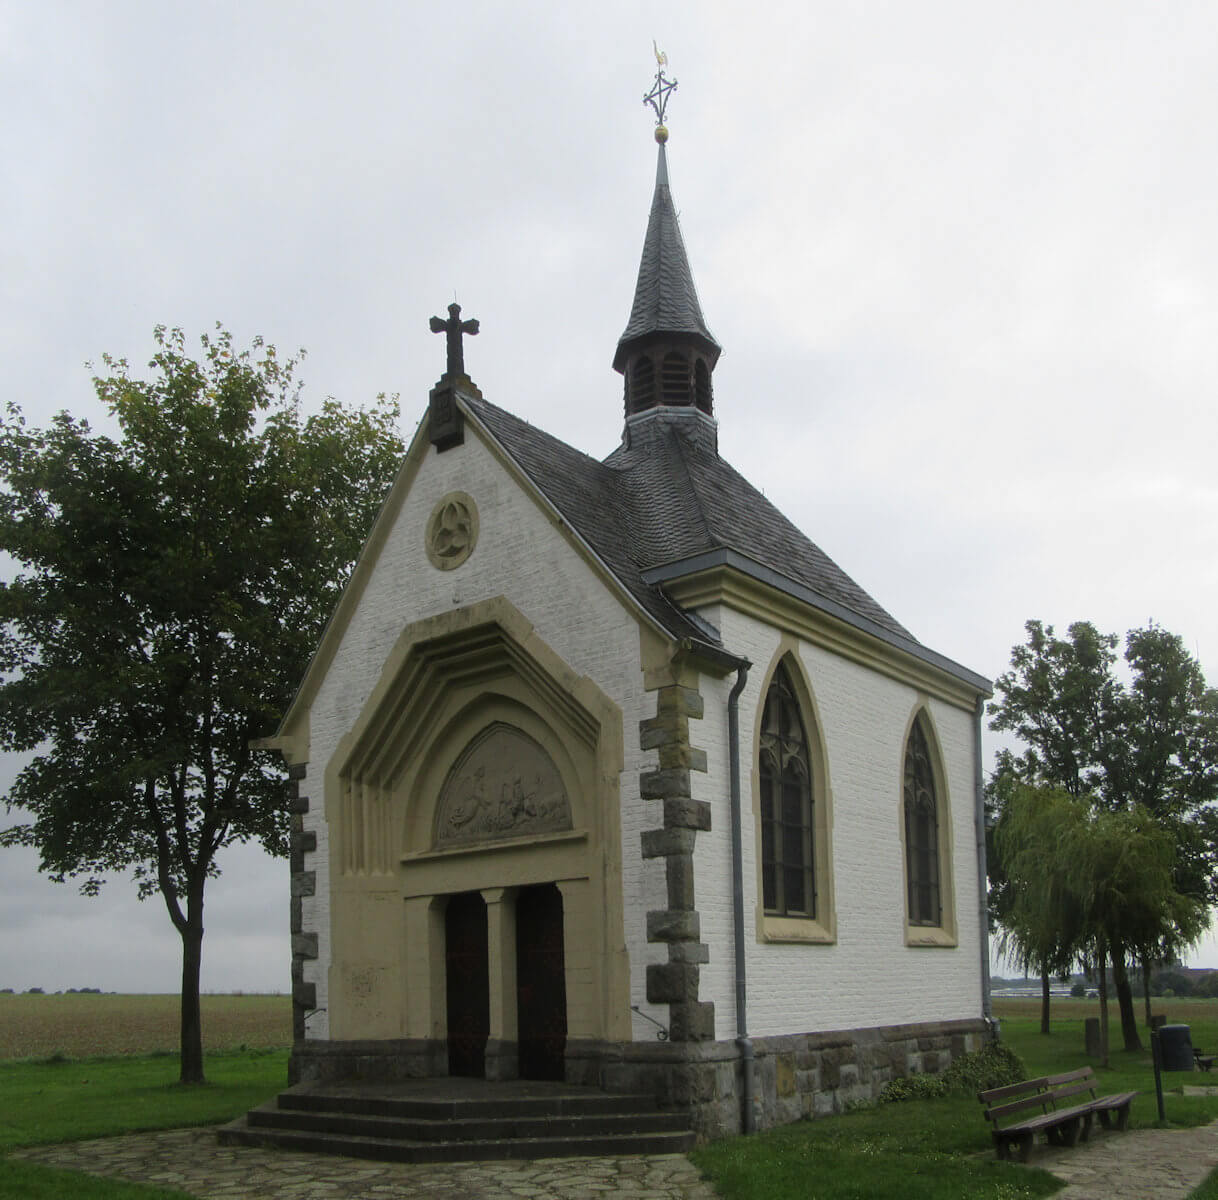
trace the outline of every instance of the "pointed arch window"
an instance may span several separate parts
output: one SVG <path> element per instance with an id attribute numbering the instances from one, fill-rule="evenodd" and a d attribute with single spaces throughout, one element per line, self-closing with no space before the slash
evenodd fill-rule
<path id="1" fill-rule="evenodd" d="M 763 906 L 767 914 L 815 919 L 818 915 L 815 865 L 813 781 L 806 728 L 786 665 L 780 663 L 771 680 L 763 710 L 759 754 L 761 844 Z"/>
<path id="2" fill-rule="evenodd" d="M 920 713 L 914 722 L 907 740 L 904 763 L 904 811 L 908 923 L 919 926 L 941 926 L 943 921 L 940 857 L 940 804 L 924 719 Z"/>

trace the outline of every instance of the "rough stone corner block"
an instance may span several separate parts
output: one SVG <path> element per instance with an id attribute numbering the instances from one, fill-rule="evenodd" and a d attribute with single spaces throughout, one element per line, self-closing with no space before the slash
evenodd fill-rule
<path id="1" fill-rule="evenodd" d="M 673 712 L 697 719 L 703 718 L 704 708 L 702 696 L 697 690 L 679 685 L 672 685 L 660 689 L 657 701 L 657 712 L 661 714 Z"/>
<path id="2" fill-rule="evenodd" d="M 313 1010 L 317 1008 L 316 985 L 312 983 L 295 983 L 292 995 L 293 1003 L 307 1010 Z"/>
<path id="3" fill-rule="evenodd" d="M 708 831 L 712 828 L 711 809 L 709 803 L 685 798 L 665 798 L 663 807 L 664 817 L 664 827 L 670 829 L 679 828 L 700 831 Z"/>
<path id="4" fill-rule="evenodd" d="M 307 872 L 301 871 L 292 875 L 291 882 L 291 895 L 294 897 L 311 896 L 315 895 L 316 885 L 316 872 Z"/>
<path id="5" fill-rule="evenodd" d="M 692 855 L 697 831 L 690 829 L 674 828 L 643 831 L 641 835 L 642 855 L 645 859 L 664 857 L 671 855 Z"/>
<path id="6" fill-rule="evenodd" d="M 686 768 L 662 768 L 658 770 L 640 773 L 640 795 L 645 799 L 688 798 L 691 794 L 690 771 Z"/>
<path id="7" fill-rule="evenodd" d="M 646 970 L 646 989 L 648 1002 L 653 1004 L 668 1003 L 672 1004 L 696 1003 L 699 983 L 699 967 L 691 964 L 669 962 L 660 964 L 648 964 Z"/>
<path id="8" fill-rule="evenodd" d="M 293 935 L 291 942 L 293 956 L 303 959 L 318 959 L 318 933 L 298 933 Z"/>
<path id="9" fill-rule="evenodd" d="M 649 942 L 698 942 L 700 938 L 700 919 L 698 911 L 673 911 L 665 909 L 649 911 L 647 915 L 647 937 Z"/>
<path id="10" fill-rule="evenodd" d="M 670 1005 L 670 1037 L 673 1042 L 714 1041 L 714 1004 L 710 1002 L 687 1002 Z"/>

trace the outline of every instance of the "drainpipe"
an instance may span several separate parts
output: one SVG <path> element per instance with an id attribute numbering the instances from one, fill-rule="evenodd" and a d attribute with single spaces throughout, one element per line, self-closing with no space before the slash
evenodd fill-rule
<path id="1" fill-rule="evenodd" d="M 733 905 L 735 978 L 736 1045 L 740 1053 L 743 1071 L 743 1084 L 741 1126 L 743 1133 L 750 1134 L 756 1131 L 754 1104 L 754 1059 L 752 1042 L 748 1035 L 744 911 L 742 827 L 739 731 L 739 697 L 746 683 L 750 662 L 741 659 L 737 669 L 737 680 L 729 695 L 728 706 L 729 761 L 730 771 L 730 810 L 732 841 Z"/>
<path id="2" fill-rule="evenodd" d="M 989 939 L 988 930 L 988 885 L 986 851 L 986 831 L 982 758 L 982 721 L 984 710 L 984 697 L 978 696 L 976 703 L 974 733 L 976 854 L 978 875 L 979 919 L 983 1016 L 991 1029 L 996 1031 L 992 1010 Z"/>

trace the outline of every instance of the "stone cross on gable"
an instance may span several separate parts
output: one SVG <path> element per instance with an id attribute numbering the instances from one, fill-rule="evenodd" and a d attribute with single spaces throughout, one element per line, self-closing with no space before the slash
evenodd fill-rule
<path id="1" fill-rule="evenodd" d="M 446 336 L 447 352 L 447 376 L 459 376 L 465 374 L 463 358 L 463 334 L 476 335 L 479 331 L 479 321 L 476 319 L 460 320 L 461 306 L 456 303 L 448 305 L 449 316 L 447 320 L 434 316 L 430 319 L 430 328 L 433 333 L 445 332 Z"/>

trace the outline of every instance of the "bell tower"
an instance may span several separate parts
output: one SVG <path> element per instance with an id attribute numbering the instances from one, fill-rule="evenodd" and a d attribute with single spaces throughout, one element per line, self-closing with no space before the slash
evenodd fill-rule
<path id="1" fill-rule="evenodd" d="M 655 110 L 658 159 L 655 188 L 630 317 L 617 347 L 612 366 L 624 376 L 625 416 L 629 418 L 656 409 L 691 408 L 713 418 L 712 374 L 722 349 L 705 325 L 671 195 L 666 156 L 667 128 L 664 122 L 668 98 L 678 83 L 665 77 L 666 58 L 658 54 L 659 67 L 653 87 L 643 100 Z"/>

